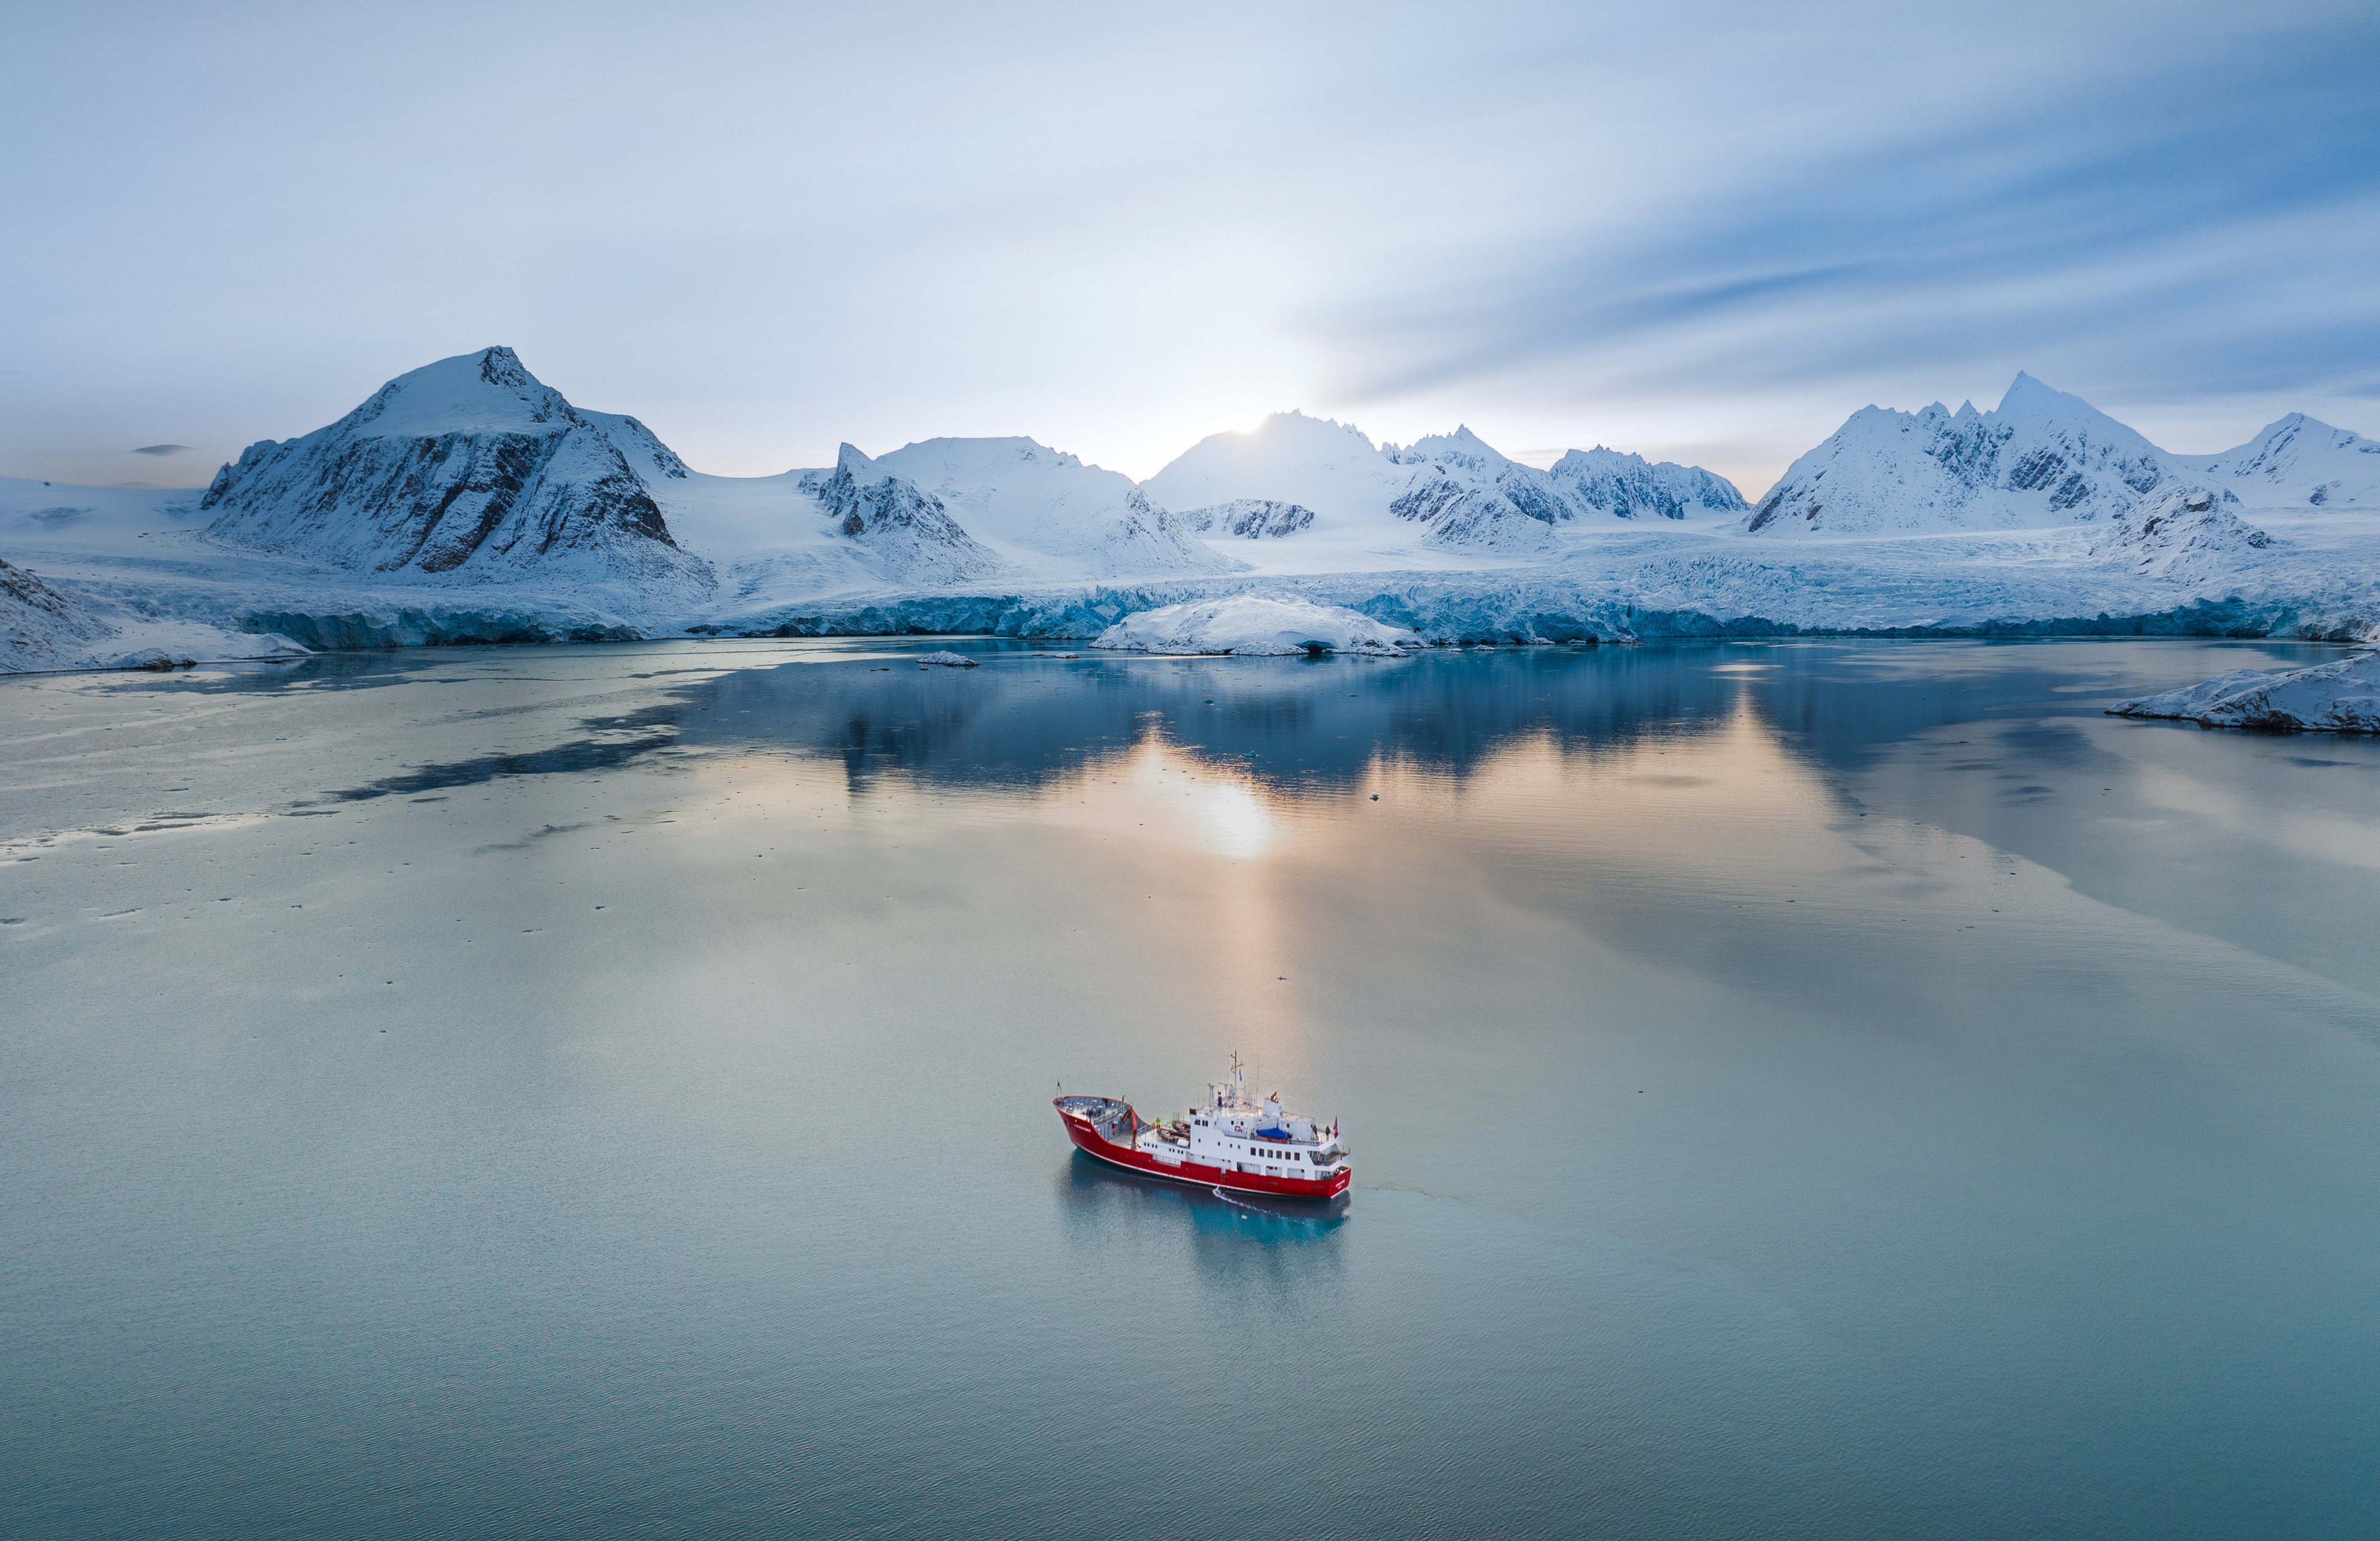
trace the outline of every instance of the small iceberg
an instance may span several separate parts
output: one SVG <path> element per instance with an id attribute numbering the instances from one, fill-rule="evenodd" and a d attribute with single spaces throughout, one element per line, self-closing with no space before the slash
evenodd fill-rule
<path id="1" fill-rule="evenodd" d="M 1353 610 L 1293 600 L 1243 595 L 1166 606 L 1130 615 L 1111 625 L 1091 644 L 1094 648 L 1165 654 L 1228 654 L 1235 656 L 1279 656 L 1324 652 L 1376 656 L 1401 656 L 1404 649 L 1422 645 L 1415 632 L 1378 622 Z"/>
<path id="2" fill-rule="evenodd" d="M 945 649 L 923 655 L 918 660 L 920 667 L 974 668 L 978 666 L 978 661 L 958 653 Z"/>
<path id="3" fill-rule="evenodd" d="M 2328 662 L 2295 671 L 2242 671 L 2227 673 L 2186 688 L 2119 703 L 2108 710 L 2111 715 L 2193 721 L 2205 727 L 2224 726 L 2278 732 L 2380 733 L 2380 652 L 2362 652 Z"/>

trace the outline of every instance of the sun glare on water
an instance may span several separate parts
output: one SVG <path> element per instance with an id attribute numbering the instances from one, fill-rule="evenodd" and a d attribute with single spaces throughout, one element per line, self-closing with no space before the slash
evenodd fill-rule
<path id="1" fill-rule="evenodd" d="M 1282 821 L 1269 798 L 1252 778 L 1205 760 L 1152 730 L 1129 750 L 1094 762 L 1042 796 L 1042 803 L 1075 825 L 1189 845 L 1231 859 L 1255 859 L 1273 853 L 1283 835 Z"/>

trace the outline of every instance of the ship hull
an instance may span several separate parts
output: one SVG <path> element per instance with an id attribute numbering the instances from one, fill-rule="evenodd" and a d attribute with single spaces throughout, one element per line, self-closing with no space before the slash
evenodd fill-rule
<path id="1" fill-rule="evenodd" d="M 1168 1161 L 1143 1150 L 1107 1140 L 1089 1121 L 1061 1110 L 1060 1116 L 1073 1143 L 1087 1155 L 1120 1169 L 1192 1185 L 1283 1199 L 1328 1200 L 1346 1192 L 1352 1182 L 1352 1170 L 1342 1167 L 1322 1182 L 1271 1177 L 1264 1173 L 1231 1170 L 1184 1158 Z"/>

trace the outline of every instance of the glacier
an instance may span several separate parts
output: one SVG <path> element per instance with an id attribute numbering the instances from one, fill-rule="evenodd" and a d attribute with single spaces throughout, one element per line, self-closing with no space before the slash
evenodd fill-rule
<path id="1" fill-rule="evenodd" d="M 1407 444 L 1376 443 L 1354 426 L 1287 411 L 1245 432 L 1209 435 L 1143 483 L 1027 438 L 924 439 L 873 456 L 845 443 L 832 466 L 735 479 L 695 470 L 635 417 L 580 408 L 535 378 L 510 349 L 492 346 L 401 375 L 337 421 L 294 439 L 254 444 L 203 489 L 84 488 L 0 478 L 0 555 L 15 572 L 3 668 L 100 666 L 150 649 L 200 658 L 328 648 L 693 636 L 975 633 L 1076 640 L 1097 637 L 1135 613 L 1240 598 L 1342 609 L 1433 643 L 1779 635 L 2226 635 L 2380 640 L 2380 444 L 2294 413 L 2220 455 L 2171 455 L 2082 401 L 2021 374 L 1994 410 L 1863 408 L 1753 504 L 1713 473 L 1596 446 L 1539 468 L 1510 459 L 1464 427 Z"/>

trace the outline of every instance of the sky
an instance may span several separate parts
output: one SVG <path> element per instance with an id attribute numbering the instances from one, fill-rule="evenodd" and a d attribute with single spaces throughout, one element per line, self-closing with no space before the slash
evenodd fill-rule
<path id="1" fill-rule="evenodd" d="M 1402 443 L 1463 423 L 1520 460 L 1600 443 L 1718 468 L 1754 495 L 1861 406 L 1993 405 L 2020 369 L 2087 398 L 2175 451 L 2224 449 L 2289 409 L 2380 436 L 2380 6 L 2355 4 L 2029 4 L 1304 5 L 515 5 L 0 6 L 0 474 L 91 483 L 200 484 L 248 443 L 312 431 L 407 369 L 500 342 L 579 406 L 637 414 L 701 471 L 757 476 L 940 435 L 1025 434 L 1143 479 L 1201 437 L 1296 407 Z"/>

